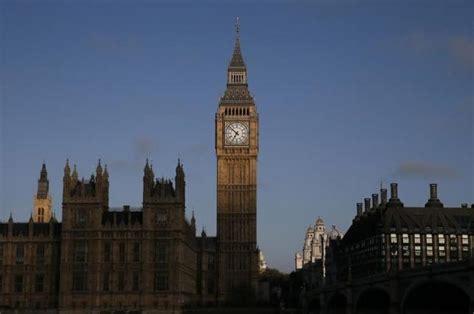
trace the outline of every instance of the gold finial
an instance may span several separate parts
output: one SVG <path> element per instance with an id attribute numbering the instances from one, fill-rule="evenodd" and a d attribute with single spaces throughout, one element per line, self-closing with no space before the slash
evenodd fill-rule
<path id="1" fill-rule="evenodd" d="M 237 38 L 239 38 L 240 32 L 240 18 L 238 17 L 236 17 L 235 28 Z"/>

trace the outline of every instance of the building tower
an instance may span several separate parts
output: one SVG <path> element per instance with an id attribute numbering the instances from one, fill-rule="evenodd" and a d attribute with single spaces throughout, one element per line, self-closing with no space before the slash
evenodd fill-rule
<path id="1" fill-rule="evenodd" d="M 218 300 L 223 301 L 231 296 L 232 292 L 244 288 L 251 288 L 255 289 L 258 272 L 258 258 L 256 224 L 257 184 L 258 130 L 258 115 L 255 103 L 248 89 L 247 78 L 247 70 L 241 53 L 239 33 L 239 24 L 237 19 L 234 51 L 227 72 L 227 88 L 219 103 L 215 119 L 215 142 L 217 161 L 217 233 L 218 255 Z"/>
<path id="2" fill-rule="evenodd" d="M 49 181 L 47 176 L 47 172 L 45 163 L 43 163 L 38 182 L 37 194 L 34 196 L 33 207 L 33 211 L 32 215 L 34 223 L 42 223 L 49 222 L 52 216 L 52 198 L 49 192 Z"/>

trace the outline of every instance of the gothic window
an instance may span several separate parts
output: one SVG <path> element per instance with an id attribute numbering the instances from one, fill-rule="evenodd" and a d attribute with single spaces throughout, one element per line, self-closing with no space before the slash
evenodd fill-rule
<path id="1" fill-rule="evenodd" d="M 76 212 L 76 226 L 79 227 L 85 227 L 87 220 L 87 218 L 85 210 L 81 209 Z"/>
<path id="2" fill-rule="evenodd" d="M 159 291 L 168 290 L 168 274 L 165 272 L 156 272 L 155 275 L 155 280 L 154 287 L 155 291 Z"/>
<path id="3" fill-rule="evenodd" d="M 38 211 L 38 220 L 40 223 L 44 222 L 44 208 L 39 208 Z"/>
<path id="4" fill-rule="evenodd" d="M 103 287 L 103 291 L 109 291 L 110 279 L 110 273 L 108 272 L 104 272 L 103 275 L 102 281 Z"/>
<path id="5" fill-rule="evenodd" d="M 75 241 L 74 248 L 74 263 L 86 263 L 87 261 L 87 245 L 86 241 L 82 240 L 78 240 L 80 241 Z"/>
<path id="6" fill-rule="evenodd" d="M 24 244 L 20 243 L 21 244 L 17 244 L 16 249 L 16 264 L 18 265 L 22 265 L 24 262 L 24 252 L 25 252 L 24 248 Z"/>
<path id="7" fill-rule="evenodd" d="M 132 280 L 133 278 L 132 283 L 132 287 L 133 291 L 138 291 L 139 289 L 139 273 L 138 271 L 134 271 L 133 273 Z"/>
<path id="8" fill-rule="evenodd" d="M 120 244 L 119 242 L 119 260 L 121 263 L 125 262 L 125 243 L 121 242 Z"/>
<path id="9" fill-rule="evenodd" d="M 78 292 L 87 290 L 87 272 L 83 270 L 77 270 L 73 271 L 73 291 L 78 291 Z"/>
<path id="10" fill-rule="evenodd" d="M 214 294 L 215 290 L 214 278 L 212 276 L 208 275 L 207 286 L 207 290 L 208 294 Z"/>
<path id="11" fill-rule="evenodd" d="M 140 260 L 140 243 L 136 242 L 135 242 L 133 246 L 133 261 L 135 262 L 139 262 Z"/>
<path id="12" fill-rule="evenodd" d="M 108 241 L 104 243 L 104 253 L 103 258 L 104 262 L 111 262 L 111 247 L 112 249 L 111 243 L 112 242 Z"/>
<path id="13" fill-rule="evenodd" d="M 118 275 L 118 287 L 117 285 L 118 291 L 122 291 L 124 290 L 125 282 L 124 274 L 123 272 L 119 272 Z"/>
<path id="14" fill-rule="evenodd" d="M 37 274 L 35 279 L 35 292 L 43 292 L 44 280 L 44 275 L 42 274 Z"/>
<path id="15" fill-rule="evenodd" d="M 3 265 L 3 261 L 4 249 L 3 243 L 0 243 L 0 266 Z"/>
<path id="16" fill-rule="evenodd" d="M 3 278 L 1 273 L 0 275 L 0 293 L 4 292 L 3 291 Z"/>
<path id="17" fill-rule="evenodd" d="M 167 219 L 167 214 L 163 212 L 160 212 L 156 214 L 156 218 L 157 224 L 161 224 L 166 223 Z"/>
<path id="18" fill-rule="evenodd" d="M 159 241 L 156 243 L 155 250 L 155 262 L 160 263 L 166 263 L 167 261 L 167 251 L 168 249 L 166 243 L 161 242 L 163 241 Z"/>
<path id="19" fill-rule="evenodd" d="M 17 293 L 22 293 L 23 291 L 23 275 L 15 275 L 14 287 L 14 291 Z"/>
<path id="20" fill-rule="evenodd" d="M 44 260 L 45 256 L 44 255 L 45 251 L 45 247 L 43 243 L 38 243 L 36 247 L 36 264 L 38 265 L 42 265 L 44 264 Z"/>

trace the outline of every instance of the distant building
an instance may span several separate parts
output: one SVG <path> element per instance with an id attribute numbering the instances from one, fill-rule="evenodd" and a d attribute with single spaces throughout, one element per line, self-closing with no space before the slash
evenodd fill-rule
<path id="1" fill-rule="evenodd" d="M 372 198 L 365 198 L 363 203 L 357 203 L 357 211 L 350 227 L 342 239 L 338 238 L 331 240 L 326 248 L 325 275 L 323 280 L 322 265 L 309 267 L 315 271 L 302 270 L 305 282 L 303 290 L 303 304 L 309 313 L 468 313 L 474 303 L 472 292 L 473 282 L 472 270 L 474 259 L 474 203 L 470 207 L 465 202 L 458 207 L 445 207 L 438 197 L 437 184 L 430 184 L 430 195 L 424 207 L 406 207 L 398 195 L 398 185 L 393 182 L 390 186 L 391 195 L 388 200 L 386 189 L 380 189 L 380 202 L 378 194 L 372 194 Z M 307 277 L 308 273 L 313 276 L 309 282 Z"/>
<path id="2" fill-rule="evenodd" d="M 259 273 L 261 273 L 265 271 L 268 267 L 263 253 L 261 250 L 259 253 Z"/>
<path id="3" fill-rule="evenodd" d="M 313 263 L 319 260 L 325 260 L 325 249 L 329 243 L 329 239 L 342 238 L 343 234 L 334 224 L 331 229 L 332 230 L 327 231 L 324 222 L 319 216 L 316 221 L 314 226 L 309 226 L 306 232 L 302 253 L 298 251 L 295 255 L 295 270 L 301 269 L 305 267 L 309 267 Z"/>
<path id="4" fill-rule="evenodd" d="M 313 226 L 309 226 L 306 232 L 303 248 L 303 252 L 297 252 L 295 255 L 295 269 L 303 273 L 303 279 L 306 287 L 310 288 L 323 285 L 325 281 L 326 273 L 326 264 L 327 254 L 330 245 L 334 240 L 339 240 L 343 237 L 343 233 L 334 225 L 332 226 L 331 230 L 327 231 L 323 220 L 319 216 Z M 334 257 L 330 254 L 330 258 Z"/>
<path id="5" fill-rule="evenodd" d="M 378 194 L 372 194 L 372 198 L 364 198 L 364 204 L 357 203 L 357 213 L 351 226 L 342 240 L 338 251 L 337 264 L 339 280 L 344 280 L 349 277 L 361 277 L 368 276 L 377 272 L 396 272 L 406 269 L 420 267 L 436 263 L 445 263 L 472 258 L 474 227 L 474 220 L 473 209 L 464 204 L 459 207 L 445 207 L 438 197 L 437 190 L 437 184 L 430 184 L 430 197 L 424 207 L 406 207 L 398 197 L 398 187 L 396 183 L 391 183 L 391 197 L 387 200 L 387 189 L 380 189 L 381 201 Z"/>

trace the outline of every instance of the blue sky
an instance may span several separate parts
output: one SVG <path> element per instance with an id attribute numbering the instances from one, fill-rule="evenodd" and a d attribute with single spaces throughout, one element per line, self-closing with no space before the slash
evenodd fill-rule
<path id="1" fill-rule="evenodd" d="M 346 231 L 355 213 L 355 203 L 377 191 L 380 183 L 399 182 L 399 196 L 406 205 L 421 206 L 428 200 L 428 183 L 439 182 L 439 196 L 446 206 L 474 203 L 473 166 L 474 62 L 473 3 L 468 1 L 265 1 L 255 4 L 249 1 L 204 2 L 118 1 L 1 1 L 0 6 L 1 47 L 0 167 L 0 219 L 6 219 L 11 211 L 16 221 L 28 219 L 42 161 L 46 160 L 56 213 L 60 216 L 63 167 L 66 159 L 77 164 L 80 175 L 90 177 L 99 157 L 110 169 L 110 206 L 140 206 L 144 158 L 151 158 L 158 176 L 172 177 L 178 156 L 183 160 L 187 178 L 187 212 L 195 211 L 198 225 L 205 225 L 209 234 L 215 234 L 216 162 L 214 148 L 214 113 L 225 88 L 226 70 L 233 49 L 235 16 L 240 16 L 242 52 L 248 67 L 250 89 L 255 97 L 260 115 L 260 137 L 258 212 L 258 242 L 270 266 L 288 271 L 292 269 L 294 252 L 301 249 L 306 227 L 320 215 L 329 227 L 334 224 Z"/>

